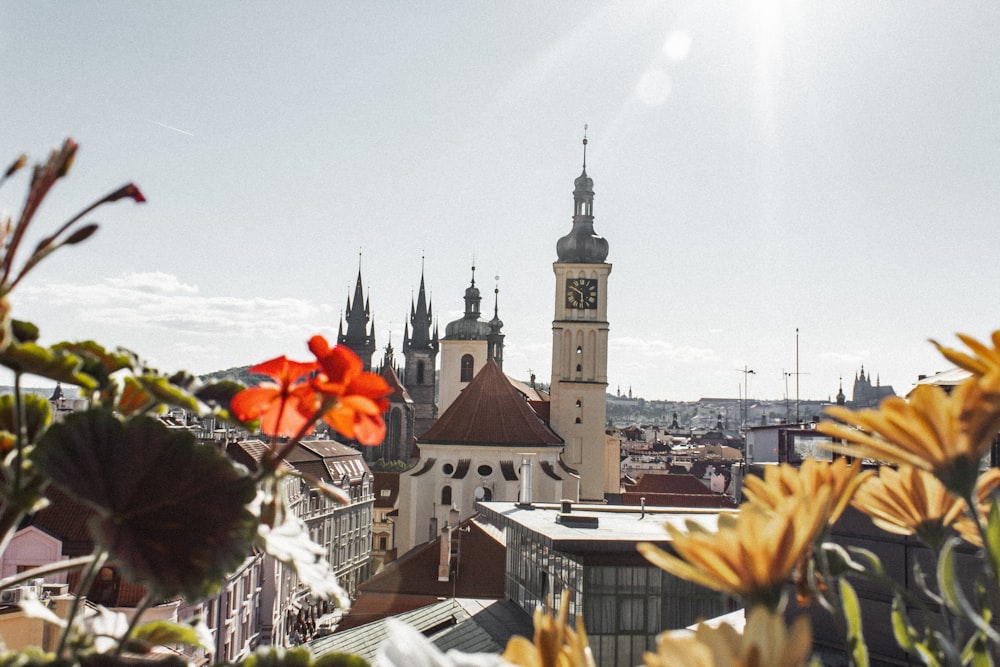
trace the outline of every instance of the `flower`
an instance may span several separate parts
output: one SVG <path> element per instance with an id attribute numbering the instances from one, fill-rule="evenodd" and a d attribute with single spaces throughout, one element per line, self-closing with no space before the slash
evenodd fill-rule
<path id="1" fill-rule="evenodd" d="M 562 593 L 560 608 L 555 614 L 545 612 L 539 605 L 534 612 L 534 637 L 532 641 L 520 636 L 511 637 L 504 652 L 501 657 L 507 662 L 524 667 L 594 667 L 595 663 L 589 647 L 582 617 L 577 615 L 575 630 L 568 626 L 569 590 L 565 588 Z"/>
<path id="2" fill-rule="evenodd" d="M 782 500 L 789 497 L 804 497 L 815 498 L 820 489 L 827 488 L 831 491 L 824 524 L 831 525 L 837 521 L 858 487 L 874 473 L 870 471 L 861 472 L 861 462 L 859 458 L 849 465 L 844 457 L 831 462 L 808 458 L 798 468 L 787 464 L 769 467 L 764 471 L 764 477 L 748 476 L 744 482 L 744 491 L 749 501 L 775 509 Z"/>
<path id="3" fill-rule="evenodd" d="M 853 456 L 868 457 L 888 463 L 911 466 L 931 472 L 942 481 L 949 490 L 963 498 L 970 498 L 975 485 L 981 458 L 988 452 L 997 431 L 1000 412 L 973 377 L 956 386 L 949 395 L 940 387 L 919 384 L 911 393 L 909 401 L 895 396 L 884 399 L 877 410 L 867 409 L 855 412 L 838 405 L 826 408 L 827 414 L 846 423 L 821 422 L 816 430 L 853 444 L 836 447 L 837 451 Z"/>
<path id="4" fill-rule="evenodd" d="M 817 534 L 824 529 L 831 489 L 819 488 L 812 497 L 789 497 L 777 502 L 773 508 L 753 503 L 746 504 L 738 514 L 720 514 L 717 532 L 712 533 L 697 523 L 689 521 L 685 532 L 668 524 L 666 528 L 672 538 L 673 555 L 649 543 L 640 543 L 637 548 L 650 562 L 674 575 L 717 591 L 742 597 L 749 605 L 762 604 L 774 609 L 781 603 L 783 588 L 792 571 L 806 554 Z"/>
<path id="5" fill-rule="evenodd" d="M 333 406 L 324 411 L 323 420 L 341 434 L 364 445 L 379 445 L 385 436 L 385 425 L 382 415 L 388 408 L 389 404 L 387 397 L 391 391 L 387 383 L 380 375 L 363 371 L 363 363 L 349 348 L 339 345 L 332 348 L 323 336 L 315 335 L 309 341 L 308 346 L 317 359 L 317 365 L 320 371 L 312 380 L 312 388 L 326 399 L 334 401 Z"/>
<path id="6" fill-rule="evenodd" d="M 976 355 L 973 356 L 958 350 L 944 346 L 933 340 L 931 341 L 948 360 L 960 367 L 971 372 L 974 376 L 985 380 L 995 387 L 1000 383 L 1000 329 L 993 332 L 992 337 L 993 349 L 988 347 L 972 337 L 964 334 L 958 334 L 958 338 L 968 346 Z"/>
<path id="7" fill-rule="evenodd" d="M 875 525 L 888 532 L 901 535 L 917 535 L 924 543 L 939 549 L 947 537 L 948 530 L 960 518 L 965 508 L 965 502 L 948 491 L 940 481 L 929 472 L 910 466 L 901 466 L 897 469 L 890 466 L 881 466 L 878 475 L 866 480 L 857 491 L 852 505 L 870 517 Z"/>
<path id="8" fill-rule="evenodd" d="M 672 667 L 676 665 L 691 667 L 801 667 L 808 664 L 812 646 L 811 627 L 807 616 L 799 616 L 788 629 L 782 616 L 759 607 L 749 611 L 743 635 L 726 622 L 715 627 L 700 623 L 694 633 L 684 630 L 664 632 L 657 638 L 657 653 L 645 653 L 644 664 L 648 667 Z"/>
<path id="9" fill-rule="evenodd" d="M 317 369 L 316 363 L 291 361 L 283 355 L 249 368 L 251 373 L 263 374 L 275 380 L 242 390 L 233 397 L 230 407 L 235 416 L 243 422 L 260 418 L 260 430 L 271 436 L 300 434 L 305 436 L 314 429 L 314 414 L 320 405 L 314 390 L 306 378 Z"/>

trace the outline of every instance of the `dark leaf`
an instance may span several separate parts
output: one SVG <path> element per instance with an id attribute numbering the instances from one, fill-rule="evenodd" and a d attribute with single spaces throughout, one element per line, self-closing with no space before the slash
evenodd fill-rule
<path id="1" fill-rule="evenodd" d="M 199 444 L 189 431 L 172 431 L 156 419 L 140 416 L 122 422 L 103 409 L 71 414 L 62 422 L 52 426 L 38 443 L 34 453 L 36 466 L 60 488 L 98 511 L 90 525 L 93 538 L 121 564 L 127 575 L 164 597 L 181 594 L 193 601 L 214 594 L 228 574 L 249 554 L 257 523 L 247 506 L 256 495 L 256 485 L 246 471 L 214 448 Z"/>
<path id="2" fill-rule="evenodd" d="M 11 330 L 16 340 L 23 343 L 28 342 L 37 342 L 39 335 L 39 328 L 30 322 L 13 319 L 11 322 Z"/>

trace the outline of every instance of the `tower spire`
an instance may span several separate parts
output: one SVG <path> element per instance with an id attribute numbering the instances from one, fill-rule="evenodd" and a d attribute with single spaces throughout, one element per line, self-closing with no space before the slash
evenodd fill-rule
<path id="1" fill-rule="evenodd" d="M 587 137 L 588 124 L 584 124 L 584 134 L 582 142 L 583 146 L 583 169 L 585 173 L 586 167 L 586 151 L 588 142 Z"/>

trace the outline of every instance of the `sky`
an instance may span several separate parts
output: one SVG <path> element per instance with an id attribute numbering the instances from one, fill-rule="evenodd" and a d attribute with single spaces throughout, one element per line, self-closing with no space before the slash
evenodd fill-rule
<path id="1" fill-rule="evenodd" d="M 1000 3 L 947 2 L 593 1 L 427 2 L 102 2 L 0 2 L 0 163 L 24 153 L 37 162 L 69 136 L 81 144 L 73 169 L 46 201 L 28 238 L 40 238 L 98 197 L 132 180 L 145 192 L 148 203 L 117 202 L 90 215 L 101 230 L 84 243 L 55 253 L 9 296 L 14 316 L 39 325 L 44 343 L 89 339 L 134 350 L 160 370 L 202 373 L 286 356 L 307 360 L 306 340 L 316 332 L 333 337 L 360 267 L 380 346 L 401 350 L 404 324 L 422 271 L 440 329 L 461 315 L 473 265 L 488 320 L 496 287 L 506 340 L 504 371 L 517 378 L 550 376 L 556 240 L 572 228 L 573 181 L 582 171 L 582 136 L 587 125 L 587 173 L 595 180 L 595 230 L 610 242 L 608 391 L 666 401 L 724 397 L 828 399 L 861 369 L 903 394 L 919 376 L 950 368 L 928 339 L 957 345 L 956 331 L 983 339 L 1000 326 L 1000 75 Z M 0 209 L 17 214 L 28 184 L 25 173 L 0 188 Z"/>

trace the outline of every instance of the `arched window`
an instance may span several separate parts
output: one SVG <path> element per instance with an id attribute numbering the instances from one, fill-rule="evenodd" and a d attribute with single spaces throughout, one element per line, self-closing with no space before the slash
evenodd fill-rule
<path id="1" fill-rule="evenodd" d="M 418 361 L 416 369 L 416 382 L 419 384 L 423 384 L 425 380 L 424 379 L 425 369 L 423 361 Z"/>
<path id="2" fill-rule="evenodd" d="M 452 491 L 451 486 L 447 486 L 442 487 L 441 494 L 441 505 L 445 507 L 450 507 L 452 503 Z"/>
<path id="3" fill-rule="evenodd" d="M 461 369 L 460 382 L 471 382 L 473 378 L 474 357 L 470 354 L 465 354 L 461 359 Z"/>

